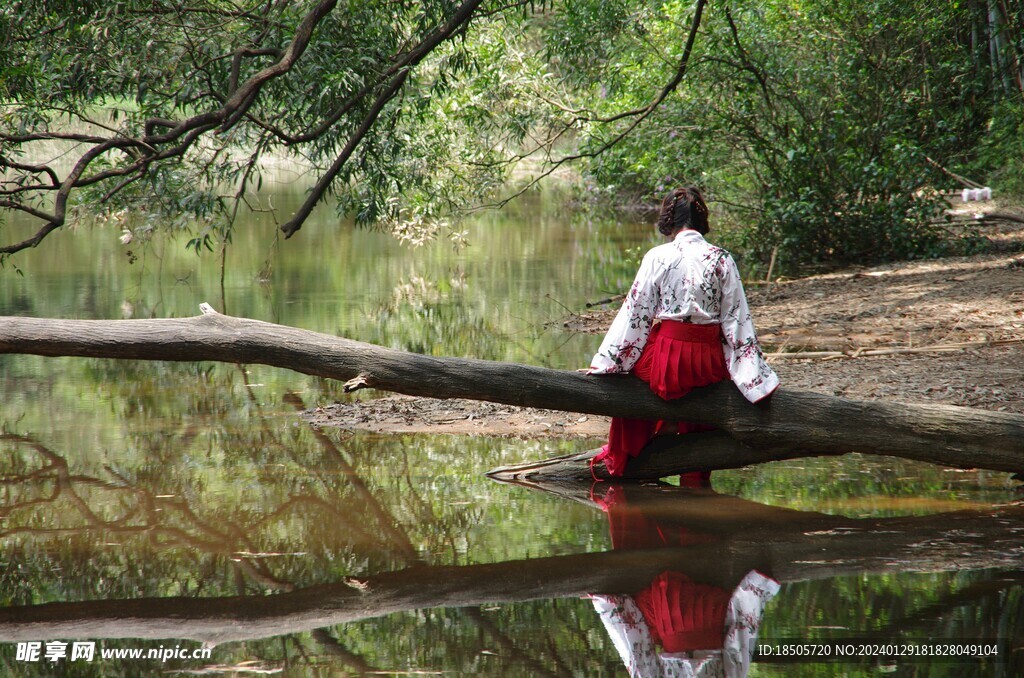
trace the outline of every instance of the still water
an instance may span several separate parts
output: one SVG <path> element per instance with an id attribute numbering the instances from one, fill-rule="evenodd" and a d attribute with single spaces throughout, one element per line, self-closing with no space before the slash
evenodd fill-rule
<path id="1" fill-rule="evenodd" d="M 712 489 L 660 485 L 532 488 L 495 483 L 482 475 L 491 467 L 588 449 L 596 442 L 356 433 L 311 429 L 297 412 L 348 398 L 331 382 L 264 367 L 0 356 L 0 673 L 11 675 L 126 675 L 190 673 L 245 675 L 626 675 L 628 663 L 639 673 L 687 675 L 676 651 L 706 635 L 701 619 L 675 620 L 692 631 L 637 636 L 635 613 L 717 618 L 752 570 L 780 582 L 748 621 L 765 647 L 804 642 L 818 647 L 978 642 L 990 648 L 986 659 L 921 656 L 881 658 L 871 651 L 841 662 L 791 655 L 756 658 L 748 675 L 1016 675 L 1024 668 L 1023 510 L 1013 481 L 1004 473 L 960 472 L 878 458 L 809 459 L 715 473 Z M 629 250 L 654 242 L 642 224 L 570 209 L 564 196 L 539 193 L 500 214 L 482 214 L 464 224 L 470 245 L 458 250 L 444 239 L 421 249 L 406 248 L 385 234 L 355 230 L 325 209 L 291 241 L 276 241 L 272 216 L 253 213 L 234 233 L 222 285 L 218 254 L 185 252 L 183 239 L 121 245 L 119 225 L 61 233 L 16 261 L 24 276 L 0 270 L 0 315 L 78 318 L 195 316 L 204 300 L 224 312 L 420 352 L 512 361 L 569 369 L 586 364 L 600 337 L 565 332 L 560 319 L 627 285 L 636 262 Z M 273 202 L 285 211 L 301 197 L 301 181 L 278 184 Z M 104 657 L 139 650 L 159 658 Z M 680 613 L 679 596 L 693 599 Z"/>

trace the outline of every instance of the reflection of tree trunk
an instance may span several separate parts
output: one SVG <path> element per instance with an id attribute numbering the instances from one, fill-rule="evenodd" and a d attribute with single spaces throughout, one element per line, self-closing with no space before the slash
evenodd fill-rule
<path id="1" fill-rule="evenodd" d="M 282 635 L 416 609 L 579 596 L 591 593 L 629 593 L 642 589 L 659 573 L 669 569 L 683 572 L 695 580 L 732 588 L 749 569 L 761 568 L 783 583 L 864 573 L 960 570 L 1019 566 L 1019 531 L 1024 525 L 1024 507 L 1014 506 L 989 512 L 971 511 L 910 518 L 854 519 L 768 507 L 703 490 L 673 492 L 671 505 L 658 495 L 631 495 L 630 504 L 643 503 L 647 512 L 668 511 L 680 525 L 720 538 L 715 543 L 654 550 L 616 551 L 467 566 L 419 566 L 354 581 L 317 586 L 281 594 L 214 598 L 159 598 L 47 604 L 0 609 L 0 642 L 70 638 L 181 638 L 217 643 Z"/>
<path id="2" fill-rule="evenodd" d="M 180 319 L 93 321 L 0 317 L 0 353 L 187 361 L 209 360 L 267 364 L 330 378 L 350 380 L 350 388 L 376 388 L 414 395 L 446 398 L 457 397 L 588 413 L 639 418 L 681 419 L 718 426 L 758 451 L 743 453 L 746 463 L 792 457 L 799 454 L 840 454 L 851 452 L 886 454 L 960 467 L 1015 471 L 1024 470 L 1024 416 L 949 406 L 856 401 L 781 388 L 767 410 L 751 406 L 729 382 L 700 389 L 677 401 L 662 401 L 634 377 L 599 377 L 535 367 L 488 361 L 432 357 L 402 352 L 313 332 L 210 312 L 200 317 Z"/>

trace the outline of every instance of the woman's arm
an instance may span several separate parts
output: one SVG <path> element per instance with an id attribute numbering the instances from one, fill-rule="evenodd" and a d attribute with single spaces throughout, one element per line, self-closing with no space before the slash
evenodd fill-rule
<path id="1" fill-rule="evenodd" d="M 725 255 L 718 266 L 722 289 L 721 323 L 726 364 L 733 382 L 750 402 L 757 402 L 769 396 L 779 386 L 779 377 L 766 361 L 760 347 L 737 267 L 731 256 Z"/>
<path id="2" fill-rule="evenodd" d="M 629 372 L 639 358 L 646 344 L 657 311 L 658 287 L 655 277 L 656 265 L 650 251 L 644 258 L 628 294 L 591 363 L 590 374 L 612 374 Z"/>

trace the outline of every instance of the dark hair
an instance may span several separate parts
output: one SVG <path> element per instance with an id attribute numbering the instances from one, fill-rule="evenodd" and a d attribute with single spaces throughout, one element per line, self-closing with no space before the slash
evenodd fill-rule
<path id="1" fill-rule="evenodd" d="M 662 203 L 657 224 L 658 231 L 665 236 L 670 235 L 675 231 L 683 229 L 693 229 L 705 236 L 709 231 L 708 210 L 700 190 L 695 187 L 676 188 L 666 196 Z"/>

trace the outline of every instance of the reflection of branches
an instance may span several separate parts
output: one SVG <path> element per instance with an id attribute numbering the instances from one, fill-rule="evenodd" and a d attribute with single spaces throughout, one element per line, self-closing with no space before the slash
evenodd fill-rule
<path id="1" fill-rule="evenodd" d="M 305 495 L 297 495 L 290 498 L 275 509 L 260 518 L 250 525 L 251 528 L 263 527 L 275 521 L 283 519 L 285 515 L 304 506 L 312 508 L 323 519 L 328 520 L 332 519 L 342 523 L 347 523 L 350 532 L 369 542 L 373 542 L 378 535 L 369 528 L 350 521 L 351 516 L 346 514 L 339 509 L 338 505 L 320 497 Z"/>
<path id="2" fill-rule="evenodd" d="M 311 634 L 314 639 L 327 653 L 338 658 L 358 674 L 363 675 L 370 673 L 380 673 L 363 658 L 347 649 L 328 631 L 322 628 L 313 630 Z"/>
<path id="3" fill-rule="evenodd" d="M 414 476 L 413 469 L 414 463 L 410 463 L 410 451 L 403 448 L 401 457 L 402 469 L 401 475 L 403 486 L 401 497 L 410 504 L 410 510 L 421 522 L 434 525 L 430 538 L 436 541 L 429 549 L 432 553 L 440 551 L 440 545 L 448 549 L 450 562 L 457 563 L 469 552 L 473 551 L 473 544 L 469 543 L 472 526 L 480 524 L 482 517 L 480 507 L 463 509 L 451 520 L 439 520 L 437 508 L 439 499 L 445 495 L 434 490 L 423 494 L 412 480 Z M 436 500 L 431 503 L 430 498 Z"/>
<path id="4" fill-rule="evenodd" d="M 274 577 L 265 562 L 247 557 L 242 553 L 256 551 L 255 543 L 244 530 L 229 522 L 219 520 L 220 528 L 197 515 L 186 501 L 169 496 L 156 495 L 136 485 L 110 467 L 105 468 L 117 481 L 110 482 L 95 478 L 70 474 L 66 459 L 29 437 L 9 433 L 0 435 L 0 440 L 28 446 L 46 459 L 49 464 L 23 476 L 23 480 L 35 483 L 46 477 L 54 480 L 54 491 L 47 497 L 12 503 L 0 508 L 0 515 L 9 516 L 16 511 L 47 506 L 55 507 L 62 501 L 71 505 L 86 525 L 69 527 L 38 527 L 29 525 L 0 529 L 0 538 L 21 535 L 69 535 L 99 532 L 118 534 L 134 534 L 146 536 L 155 547 L 166 549 L 182 547 L 219 555 L 226 555 L 253 580 L 265 585 L 284 590 L 291 590 L 293 585 Z M 117 518 L 104 518 L 92 509 L 78 491 L 83 487 L 105 490 L 135 500 Z M 184 521 L 186 527 L 168 525 L 173 516 Z M 4 480 L 9 486 L 19 481 L 17 476 L 9 476 Z M 54 509 L 53 514 L 64 514 Z M 124 507 L 124 498 L 119 504 Z"/>
<path id="5" fill-rule="evenodd" d="M 505 633 L 490 619 L 484 615 L 478 607 L 468 607 L 463 609 L 463 613 L 477 626 L 491 638 L 503 652 L 503 667 L 518 664 L 524 667 L 528 675 L 544 676 L 572 675 L 572 672 L 553 671 L 531 654 L 518 648 L 513 640 Z"/>
<path id="6" fill-rule="evenodd" d="M 357 496 L 362 499 L 390 540 L 410 562 L 417 562 L 419 557 L 407 534 L 399 527 L 397 521 L 380 503 L 338 449 L 334 442 L 319 429 L 311 428 L 313 434 L 327 455 L 347 477 Z M 306 407 L 300 396 L 292 392 L 285 393 L 284 400 L 301 412 L 305 411 Z"/>
<path id="7" fill-rule="evenodd" d="M 54 487 L 43 496 L 8 501 L 0 507 L 0 515 L 8 518 L 16 513 L 35 509 L 56 516 L 76 515 L 83 524 L 74 525 L 40 526 L 29 522 L 0 529 L 0 538 L 19 536 L 46 536 L 103 533 L 144 536 L 156 547 L 162 549 L 183 548 L 227 557 L 248 579 L 261 585 L 290 591 L 295 585 L 274 576 L 252 535 L 265 530 L 270 524 L 303 507 L 313 507 L 317 516 L 332 515 L 332 523 L 354 525 L 351 532 L 372 543 L 380 539 L 379 531 L 370 530 L 339 510 L 337 499 L 330 501 L 314 495 L 294 495 L 281 505 L 245 525 L 219 518 L 213 521 L 203 518 L 183 498 L 156 494 L 135 484 L 128 478 L 109 467 L 105 469 L 113 478 L 113 482 L 82 475 L 72 475 L 65 459 L 31 438 L 14 434 L 2 434 L 0 440 L 29 447 L 45 459 L 45 466 L 19 474 L 8 474 L 1 481 L 9 488 L 33 488 L 44 482 L 52 482 Z M 95 501 L 96 506 L 117 506 L 117 516 L 103 516 L 92 509 L 82 493 L 83 489 L 103 491 L 105 497 L 116 495 L 116 500 Z M 415 551 L 404 533 L 393 527 L 393 532 L 401 538 L 399 550 L 415 563 Z M 56 507 L 70 504 L 73 514 Z M 362 486 L 364 500 L 369 490 Z M 383 509 L 377 503 L 378 517 Z"/>

